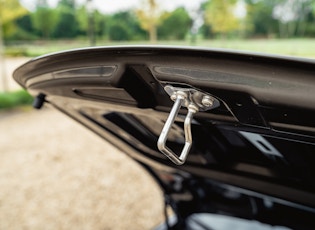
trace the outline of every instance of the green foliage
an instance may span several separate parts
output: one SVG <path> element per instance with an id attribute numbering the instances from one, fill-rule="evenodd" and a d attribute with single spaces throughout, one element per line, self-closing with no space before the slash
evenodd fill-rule
<path id="1" fill-rule="evenodd" d="M 0 25 L 3 38 L 7 39 L 9 37 L 16 32 L 17 28 L 16 24 L 15 23 L 15 19 L 19 18 L 27 13 L 27 10 L 21 6 L 18 0 L 0 0 Z M 2 37 L 0 38 L 2 41 Z"/>
<path id="2" fill-rule="evenodd" d="M 305 27 L 302 29 L 304 29 L 303 33 L 304 37 L 315 37 L 315 28 L 314 24 L 315 18 L 315 10 L 314 8 L 314 12 L 310 12 L 306 20 Z M 315 9 L 315 5 L 314 3 L 314 7 Z"/>
<path id="3" fill-rule="evenodd" d="M 210 25 L 213 32 L 225 36 L 230 33 L 236 31 L 239 27 L 239 22 L 235 15 L 234 16 L 234 11 L 236 4 L 237 0 L 211 0 L 206 3 L 205 8 L 205 22 Z"/>
<path id="4" fill-rule="evenodd" d="M 144 40 L 146 35 L 145 31 L 140 27 L 140 24 L 138 20 L 132 12 L 127 11 L 123 11 L 112 15 L 107 24 L 108 28 L 108 36 L 110 40 L 117 41 L 137 40 L 141 39 Z"/>
<path id="5" fill-rule="evenodd" d="M 306 19 L 309 14 L 312 13 L 312 4 L 315 0 L 289 0 L 291 1 L 285 0 L 278 0 L 276 4 L 274 5 L 273 10 L 273 16 L 279 23 L 279 33 L 280 37 L 294 37 L 303 35 L 306 27 L 308 23 Z"/>
<path id="6" fill-rule="evenodd" d="M 212 30 L 211 27 L 211 25 L 205 24 L 203 24 L 200 29 L 200 33 L 203 37 L 205 39 L 212 39 L 216 36 L 215 35 Z"/>
<path id="7" fill-rule="evenodd" d="M 59 38 L 75 38 L 79 30 L 78 22 L 76 18 L 76 11 L 75 4 L 74 0 L 61 0 L 58 5 L 56 9 L 57 13 L 57 19 L 56 26 L 54 34 L 54 37 Z"/>
<path id="8" fill-rule="evenodd" d="M 31 19 L 32 21 L 32 26 L 33 26 L 35 30 L 39 31 L 39 32 L 42 37 L 42 38 L 49 39 L 55 30 L 58 22 L 58 16 L 59 16 L 56 11 L 47 7 L 40 7 L 36 9 L 36 10 L 32 15 Z"/>
<path id="9" fill-rule="evenodd" d="M 183 7 L 175 9 L 173 12 L 167 13 L 165 13 L 162 17 L 163 19 L 163 23 L 158 27 L 158 35 L 160 39 L 175 40 L 183 40 L 188 33 L 191 25 L 191 20 L 186 10 Z"/>
<path id="10" fill-rule="evenodd" d="M 76 13 L 77 19 L 77 20 L 80 32 L 81 31 L 87 31 L 88 29 L 88 15 L 87 11 L 86 6 L 82 5 L 84 6 L 79 7 L 77 10 L 77 15 Z"/>
<path id="11" fill-rule="evenodd" d="M 150 41 L 154 43 L 155 42 L 157 41 L 157 27 L 161 22 L 161 18 L 162 12 L 156 0 L 143 0 L 141 8 L 136 11 L 136 14 L 139 20 L 142 29 L 146 30 L 149 34 Z"/>
<path id="12" fill-rule="evenodd" d="M 5 24 L 13 21 L 14 19 L 19 17 L 27 13 L 27 10 L 21 6 L 18 0 L 0 0 L 0 20 L 2 24 Z"/>
<path id="13" fill-rule="evenodd" d="M 128 26 L 124 23 L 123 22 L 115 21 L 116 22 L 112 22 L 109 29 L 109 39 L 115 41 L 124 41 L 131 40 L 131 37 L 132 35 L 130 31 Z"/>
<path id="14" fill-rule="evenodd" d="M 95 11 L 89 13 L 86 6 L 82 6 L 77 9 L 76 18 L 78 25 L 78 31 L 77 35 L 84 36 L 91 36 L 92 31 L 90 30 L 93 30 L 94 36 L 102 39 L 106 35 L 108 24 L 109 19 L 110 21 L 110 16 L 106 15 L 104 15 L 97 10 L 93 10 Z"/>
<path id="15" fill-rule="evenodd" d="M 68 9 L 74 9 L 76 7 L 75 0 L 60 0 L 58 4 L 59 7 L 64 7 Z"/>
<path id="16" fill-rule="evenodd" d="M 35 30 L 34 26 L 32 22 L 31 15 L 30 13 L 29 13 L 25 15 L 17 19 L 16 19 L 15 23 L 17 27 L 17 30 L 8 38 L 11 40 L 34 40 L 38 38 L 39 37 Z"/>
<path id="17" fill-rule="evenodd" d="M 23 105 L 30 105 L 33 101 L 33 97 L 24 90 L 22 90 L 18 91 L 5 93 L 1 93 L 0 91 L 0 109 L 10 108 Z"/>
<path id="18" fill-rule="evenodd" d="M 86 5 L 77 6 L 75 0 L 59 0 L 57 7 L 50 7 L 47 0 L 36 0 L 36 10 L 29 12 L 20 5 L 18 0 L 0 0 L 0 25 L 2 20 L 5 42 L 10 44 L 14 40 L 34 40 L 40 38 L 45 40 L 58 39 L 91 39 L 96 37 L 97 40 L 124 41 L 146 40 L 150 38 L 154 43 L 157 38 L 165 40 L 184 40 L 191 28 L 191 19 L 185 9 L 180 7 L 171 12 L 163 12 L 157 0 L 142 0 L 142 4 L 137 11 L 119 12 L 109 15 L 103 14 L 96 9 L 88 15 Z M 249 38 L 266 37 L 270 38 L 285 37 L 315 37 L 315 0 L 206 0 L 200 7 L 204 14 L 204 25 L 200 28 L 198 36 L 212 39 L 218 37 L 240 38 L 245 37 Z M 236 17 L 235 10 L 239 2 L 245 3 L 247 12 L 245 18 Z M 296 7 L 288 7 L 288 14 L 278 13 L 283 11 L 282 6 L 288 6 L 289 2 L 294 3 Z M 290 13 L 296 14 L 287 22 L 283 19 Z M 25 52 L 20 50 L 9 50 L 10 55 Z"/>
<path id="19" fill-rule="evenodd" d="M 252 0 L 247 2 L 247 14 L 246 23 L 248 27 L 251 27 L 251 29 L 248 33 L 249 36 L 251 36 L 262 37 L 260 36 L 270 37 L 278 32 L 278 22 L 272 16 L 273 9 L 274 5 L 274 3 L 266 1 L 254 1 Z"/>
<path id="20" fill-rule="evenodd" d="M 54 37 L 57 38 L 75 38 L 77 34 L 78 30 L 78 26 L 74 13 L 70 11 L 60 11 L 62 12 L 58 12 L 58 22 L 54 33 Z"/>

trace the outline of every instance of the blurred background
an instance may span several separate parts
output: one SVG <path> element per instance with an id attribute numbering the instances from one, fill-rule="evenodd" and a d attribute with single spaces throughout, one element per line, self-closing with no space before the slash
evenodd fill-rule
<path id="1" fill-rule="evenodd" d="M 268 53 L 301 56 L 311 58 L 315 56 L 315 0 L 196 0 L 192 1 L 184 0 L 175 0 L 171 1 L 163 0 L 118 0 L 114 1 L 98 0 L 0 0 L 0 53 L 2 57 L 33 57 L 55 51 L 91 46 L 132 45 L 144 45 L 151 44 L 197 46 L 212 48 L 223 48 L 247 50 Z M 5 73 L 2 60 L 2 79 L 1 90 L 6 92 L 9 82 L 3 77 Z"/>
<path id="2" fill-rule="evenodd" d="M 46 107 L 40 112 L 31 110 L 32 97 L 13 81 L 12 74 L 15 68 L 36 56 L 68 49 L 95 46 L 134 45 L 174 45 L 213 48 L 223 48 L 311 58 L 315 58 L 315 0 L 127 0 L 0 0 L 0 168 L 0 229 L 122 229 L 147 229 L 159 223 L 163 218 L 162 212 L 163 200 L 157 187 L 143 171 L 120 152 L 58 112 Z"/>

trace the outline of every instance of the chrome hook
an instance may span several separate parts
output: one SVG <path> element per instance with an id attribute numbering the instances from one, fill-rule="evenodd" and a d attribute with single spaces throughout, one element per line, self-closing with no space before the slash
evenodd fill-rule
<path id="1" fill-rule="evenodd" d="M 171 86 L 166 86 L 165 91 L 170 94 L 171 99 L 175 102 L 172 108 L 164 126 L 162 130 L 159 138 L 157 144 L 159 150 L 174 163 L 178 165 L 184 164 L 191 148 L 192 144 L 191 124 L 193 119 L 194 114 L 200 110 L 198 109 L 206 110 L 220 106 L 219 105 L 219 101 L 211 96 L 199 92 L 193 89 L 187 89 L 175 88 Z M 181 153 L 178 157 L 171 149 L 166 146 L 167 139 L 170 131 L 175 120 L 182 105 L 188 108 L 188 112 L 185 119 L 184 124 L 185 144 Z M 206 100 L 204 99 L 211 100 L 211 105 L 207 106 L 202 106 L 202 100 Z M 200 102 L 196 101 L 200 99 Z M 195 94 L 196 98 L 193 97 Z"/>

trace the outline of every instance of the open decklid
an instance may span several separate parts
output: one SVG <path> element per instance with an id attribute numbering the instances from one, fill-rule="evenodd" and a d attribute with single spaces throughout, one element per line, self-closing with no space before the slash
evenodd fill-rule
<path id="1" fill-rule="evenodd" d="M 220 50 L 198 49 L 174 47 L 100 47 L 67 51 L 39 57 L 30 61 L 16 70 L 14 76 L 16 81 L 36 97 L 35 106 L 40 108 L 43 103 L 48 103 L 84 125 L 122 150 L 136 160 L 157 170 L 179 170 L 201 177 L 239 187 L 245 190 L 266 195 L 290 204 L 314 212 L 315 205 L 315 60 L 263 55 Z M 180 158 L 184 150 L 188 153 L 174 165 L 165 155 L 175 162 Z M 162 131 L 163 135 L 158 148 L 158 141 Z M 168 127 L 162 130 L 168 118 Z M 169 152 L 175 155 L 169 157 Z"/>

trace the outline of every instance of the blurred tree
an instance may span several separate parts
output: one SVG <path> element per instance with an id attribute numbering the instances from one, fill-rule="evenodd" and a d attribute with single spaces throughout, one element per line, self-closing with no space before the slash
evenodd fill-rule
<path id="1" fill-rule="evenodd" d="M 21 29 L 30 34 L 30 36 L 36 36 L 36 34 L 34 30 L 35 30 L 32 22 L 31 15 L 32 14 L 27 14 L 17 19 L 16 20 L 16 25 Z"/>
<path id="2" fill-rule="evenodd" d="M 76 0 L 59 0 L 58 6 L 64 7 L 70 9 L 75 9 L 76 6 L 75 1 Z"/>
<path id="3" fill-rule="evenodd" d="M 304 13 L 302 17 L 300 17 L 297 27 L 297 36 L 299 36 L 301 37 L 305 35 L 310 36 L 315 36 L 315 26 L 314 28 L 315 20 L 315 0 L 307 0 L 309 1 L 304 1 L 301 7 L 302 8 L 302 12 Z M 310 30 L 308 29 L 309 27 L 310 29 Z"/>
<path id="4" fill-rule="evenodd" d="M 272 16 L 273 9 L 276 1 L 270 0 L 259 1 L 255 0 L 246 0 L 247 5 L 246 26 L 248 30 L 247 31 L 247 35 L 250 36 L 259 37 L 264 36 L 269 37 L 273 36 L 277 33 L 278 29 L 278 22 Z"/>
<path id="5" fill-rule="evenodd" d="M 86 11 L 88 18 L 88 26 L 87 30 L 88 32 L 88 36 L 90 43 L 91 46 L 95 46 L 96 44 L 96 34 L 95 27 L 96 23 L 95 18 L 95 10 L 96 12 L 95 6 L 93 2 L 93 0 L 86 0 Z"/>
<path id="6" fill-rule="evenodd" d="M 200 31 L 204 36 L 204 32 L 208 32 L 208 28 L 206 28 L 206 26 L 204 22 L 204 15 L 205 7 L 205 3 L 201 3 L 198 5 L 196 5 L 188 10 L 188 14 L 189 14 L 191 20 L 190 35 L 190 41 L 191 45 L 195 45 L 197 41 L 197 36 Z"/>
<path id="7" fill-rule="evenodd" d="M 200 28 L 200 34 L 201 34 L 203 38 L 208 39 L 212 39 L 214 38 L 214 34 L 211 28 L 211 25 L 205 24 L 203 24 Z"/>
<path id="8" fill-rule="evenodd" d="M 224 37 L 229 33 L 237 30 L 239 26 L 238 21 L 234 13 L 237 1 L 238 0 L 209 0 L 205 5 L 205 22 L 210 25 L 213 32 L 219 34 Z"/>
<path id="9" fill-rule="evenodd" d="M 73 38 L 77 36 L 79 29 L 78 22 L 76 18 L 76 9 L 75 0 L 60 0 L 57 6 L 56 11 L 57 18 L 58 18 L 56 26 L 54 33 L 55 38 Z"/>
<path id="10" fill-rule="evenodd" d="M 107 22 L 110 17 L 101 13 L 96 9 L 89 13 L 87 9 L 86 10 L 86 5 L 83 5 L 77 9 L 76 18 L 78 25 L 78 35 L 87 35 L 94 36 L 94 38 L 95 42 L 91 41 L 93 38 L 90 37 L 90 45 L 94 45 L 96 41 L 97 37 L 102 37 L 104 36 L 106 32 Z M 90 24 L 93 23 L 93 28 L 90 28 L 89 29 L 89 24 Z M 89 34 L 93 31 L 90 31 L 92 29 L 94 29 L 93 30 L 94 35 Z"/>
<path id="11" fill-rule="evenodd" d="M 109 33 L 109 39 L 115 41 L 124 41 L 131 40 L 132 36 L 131 32 L 129 29 L 128 25 L 120 21 L 115 21 L 110 24 L 110 25 L 108 33 Z"/>
<path id="12" fill-rule="evenodd" d="M 24 40 L 22 41 L 38 39 L 39 35 L 40 36 L 39 32 L 35 29 L 32 23 L 31 14 L 32 13 L 29 13 L 25 15 L 14 20 L 14 24 L 16 25 L 16 28 L 13 33 L 10 34 L 6 39 L 10 41 L 11 43 L 11 41 Z"/>
<path id="13" fill-rule="evenodd" d="M 27 14 L 27 10 L 23 7 L 20 4 L 18 0 L 0 0 L 0 25 L 2 33 L 3 38 L 5 38 L 14 32 L 17 28 L 15 23 L 15 19 L 16 19 L 23 16 L 23 15 Z"/>
<path id="14" fill-rule="evenodd" d="M 296 35 L 300 35 L 303 30 L 302 27 L 305 28 L 306 22 L 306 17 L 312 10 L 312 6 L 315 0 L 278 0 L 273 9 L 272 16 L 279 21 L 279 28 L 281 37 L 292 37 Z"/>
<path id="15" fill-rule="evenodd" d="M 21 6 L 18 0 L 9 0 L 11 1 L 4 0 L 0 0 L 0 53 L 1 71 L 2 86 L 3 91 L 7 91 L 8 90 L 6 71 L 4 59 L 5 46 L 4 45 L 4 37 L 8 35 L 8 34 L 13 32 L 16 27 L 13 20 L 27 13 L 27 10 Z"/>
<path id="16" fill-rule="evenodd" d="M 162 13 L 156 1 L 157 0 L 143 0 L 141 7 L 141 9 L 136 10 L 136 15 L 137 15 L 140 21 L 141 27 L 145 30 L 149 32 L 149 36 L 150 40 L 152 43 L 156 42 L 157 38 L 157 27 L 160 23 L 160 20 Z"/>
<path id="17" fill-rule="evenodd" d="M 140 23 L 133 13 L 129 11 L 122 11 L 124 12 L 119 12 L 112 15 L 108 20 L 108 35 L 110 40 L 120 41 L 125 40 L 141 40 L 145 39 L 146 35 L 146 32 L 141 28 Z"/>
<path id="18" fill-rule="evenodd" d="M 312 11 L 307 15 L 306 20 L 305 27 L 302 27 L 303 30 L 302 33 L 303 36 L 314 37 L 315 37 L 315 25 L 314 27 L 315 21 L 315 0 L 314 1 L 314 3 L 312 5 Z"/>
<path id="19" fill-rule="evenodd" d="M 58 21 L 58 16 L 56 10 L 50 8 L 48 4 L 47 0 L 37 0 L 36 5 L 36 10 L 32 15 L 31 20 L 32 18 L 32 24 L 37 31 L 39 31 L 40 35 L 45 39 L 49 39 L 54 31 L 57 25 Z"/>
<path id="20" fill-rule="evenodd" d="M 189 31 L 191 24 L 191 20 L 186 10 L 182 7 L 180 7 L 169 13 L 168 12 L 163 14 L 162 17 L 164 19 L 162 24 L 158 27 L 158 34 L 160 38 L 164 39 L 168 39 L 183 40 Z"/>

